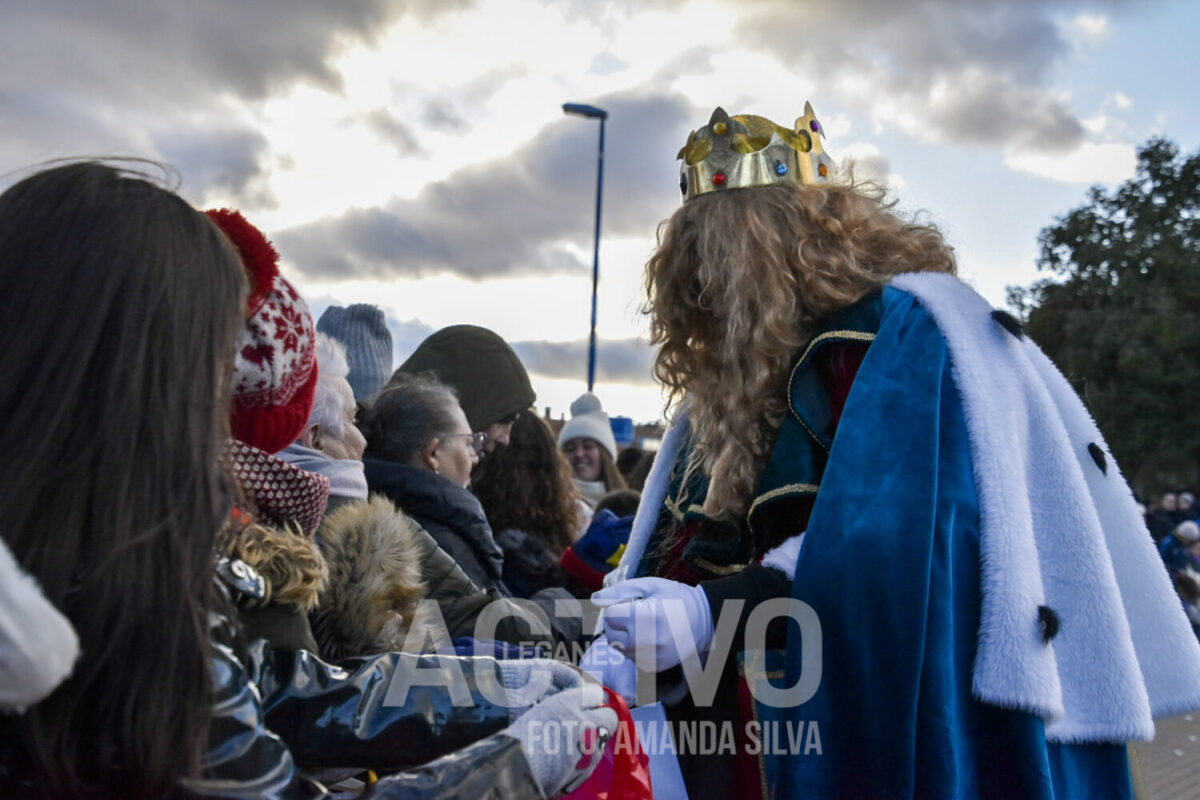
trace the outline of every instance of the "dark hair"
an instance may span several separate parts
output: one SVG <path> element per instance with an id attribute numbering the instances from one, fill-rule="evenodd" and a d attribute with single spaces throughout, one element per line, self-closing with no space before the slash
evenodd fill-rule
<path id="1" fill-rule="evenodd" d="M 453 388 L 437 379 L 431 372 L 417 374 L 397 373 L 387 388 L 361 413 L 359 427 L 367 442 L 364 456 L 383 460 L 416 465 L 422 451 L 433 439 L 451 432 L 454 427 L 454 409 L 459 407 L 457 395 Z"/>
<path id="2" fill-rule="evenodd" d="M 594 510 L 596 514 L 605 509 L 612 511 L 618 517 L 625 517 L 632 516 L 636 513 L 641 497 L 641 492 L 631 489 L 618 489 L 607 493 L 600 498 Z"/>
<path id="3" fill-rule="evenodd" d="M 1177 593 L 1183 601 L 1189 604 L 1195 604 L 1200 602 L 1200 587 L 1194 579 L 1184 573 L 1180 572 L 1174 575 L 1173 580 Z"/>
<path id="4" fill-rule="evenodd" d="M 626 473 L 626 480 L 628 485 L 631 489 L 641 492 L 656 458 L 656 451 L 644 451 L 638 462 L 630 471 Z"/>
<path id="5" fill-rule="evenodd" d="M 617 468 L 626 478 L 639 462 L 644 454 L 644 451 L 637 447 L 627 447 L 619 451 L 615 464 Z"/>
<path id="6" fill-rule="evenodd" d="M 71 678 L 24 715 L 0 719 L 7 760 L 45 796 L 166 797 L 176 794 L 178 778 L 196 772 L 207 739 L 212 689 L 208 668 L 207 615 L 212 597 L 213 539 L 228 509 L 217 459 L 228 425 L 228 371 L 245 292 L 243 269 L 231 246 L 207 218 L 175 195 L 131 173 L 91 161 L 56 167 L 25 178 L 0 196 L 0 419 L 0 450 L 15 457 L 0 459 L 0 533 L 52 603 L 65 613 L 79 634 L 82 656 Z"/>
<path id="7" fill-rule="evenodd" d="M 578 526 L 578 494 L 571 479 L 572 472 L 569 464 L 558 449 L 555 436 L 546 423 L 532 410 L 519 412 L 513 425 L 508 446 L 498 448 L 481 461 L 472 474 L 472 491 L 482 504 L 492 529 L 498 532 L 511 527 L 541 538 L 558 557 L 574 542 Z"/>
<path id="8" fill-rule="evenodd" d="M 611 491 L 628 488 L 625 478 L 617 468 L 612 457 L 606 448 L 599 446 L 600 474 L 600 480 L 604 483 L 606 491 Z"/>

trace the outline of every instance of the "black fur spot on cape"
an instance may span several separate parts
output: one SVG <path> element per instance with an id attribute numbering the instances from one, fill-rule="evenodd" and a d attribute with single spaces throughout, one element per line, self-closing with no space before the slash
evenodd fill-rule
<path id="1" fill-rule="evenodd" d="M 1106 475 L 1107 470 L 1106 457 L 1104 451 L 1095 443 L 1088 444 L 1088 450 L 1099 469 Z"/>
<path id="2" fill-rule="evenodd" d="M 1009 313 L 998 309 L 991 312 L 993 319 L 1018 339 L 1023 339 L 1025 335 L 1024 327 L 1019 320 Z"/>
<path id="3" fill-rule="evenodd" d="M 1038 615 L 1042 630 L 1042 638 L 1043 644 L 1048 644 L 1058 634 L 1060 627 L 1060 621 L 1058 616 L 1052 609 L 1047 606 L 1038 606 Z"/>

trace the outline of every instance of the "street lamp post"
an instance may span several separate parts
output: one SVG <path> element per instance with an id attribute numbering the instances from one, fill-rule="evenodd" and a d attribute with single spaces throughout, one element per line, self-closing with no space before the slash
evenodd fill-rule
<path id="1" fill-rule="evenodd" d="M 598 258 L 600 234 L 603 175 L 605 122 L 608 115 L 608 111 L 589 105 L 565 102 L 562 107 L 565 113 L 578 115 L 599 120 L 599 143 L 598 150 L 593 265 L 591 309 L 591 320 L 588 357 L 588 391 L 592 392 L 594 384 L 596 352 L 597 296 L 599 267 Z"/>

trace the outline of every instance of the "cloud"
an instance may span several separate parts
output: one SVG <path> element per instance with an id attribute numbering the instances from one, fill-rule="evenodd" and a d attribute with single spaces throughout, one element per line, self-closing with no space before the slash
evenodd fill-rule
<path id="1" fill-rule="evenodd" d="M 566 116 L 547 125 L 510 157 L 467 166 L 440 182 L 428 185 L 414 199 L 396 199 L 381 207 L 360 209 L 274 233 L 282 252 L 307 275 L 324 278 L 419 276 L 448 272 L 476 280 L 501 276 L 532 275 L 584 269 L 584 265 L 569 246 L 591 243 L 596 184 L 597 122 Z M 633 92 L 601 98 L 596 103 L 608 110 L 602 219 L 604 236 L 644 235 L 673 210 L 677 197 L 677 167 L 673 160 L 682 132 L 696 117 L 687 101 L 676 95 L 649 95 Z"/>
<path id="2" fill-rule="evenodd" d="M 537 341 L 512 342 L 512 346 L 530 373 L 549 378 L 585 379 L 587 374 L 588 354 L 588 342 L 582 340 L 567 342 Z M 602 340 L 597 341 L 596 370 L 598 380 L 632 384 L 654 384 L 651 371 L 654 353 L 651 347 L 642 339 Z"/>
<path id="3" fill-rule="evenodd" d="M 1129 0 L 1059 0 L 1055 2 L 984 0 L 964 4 L 955 0 L 918 0 L 907 4 L 887 0 L 846 0 L 822 5 L 803 15 L 791 12 L 795 6 L 785 0 L 745 0 L 747 12 L 735 30 L 735 39 L 767 50 L 820 85 L 836 92 L 843 103 L 876 119 L 930 139 L 969 144 L 1032 147 L 1051 152 L 1069 152 L 1083 141 L 1084 130 L 1066 98 L 1046 87 L 1053 67 L 1070 49 L 1058 20 L 1077 7 L 1118 9 L 1133 6 Z M 1087 22 L 1094 31 L 1099 23 Z"/>
<path id="4" fill-rule="evenodd" d="M 400 155 L 410 155 L 420 153 L 421 149 L 417 139 L 410 126 L 398 119 L 385 108 L 378 108 L 363 117 L 363 121 L 369 129 L 386 142 L 392 145 Z"/>
<path id="5" fill-rule="evenodd" d="M 450 99 L 442 97 L 431 97 L 426 101 L 424 110 L 421 116 L 422 122 L 434 130 L 454 132 L 461 132 L 468 128 L 468 122 Z"/>
<path id="6" fill-rule="evenodd" d="M 235 128 L 207 130 L 190 130 L 186 129 L 161 133 L 153 138 L 163 158 L 183 176 L 185 193 L 202 201 L 215 195 L 223 202 L 244 209 L 274 208 L 278 202 L 266 184 L 268 173 L 263 163 L 269 150 L 268 140 L 256 131 Z"/>
<path id="7" fill-rule="evenodd" d="M 330 2 L 323 0 L 215 0 L 211 2 L 120 0 L 5 3 L 0 34 L 0 152 L 6 167 L 77 155 L 132 155 L 176 161 L 190 184 L 253 209 L 271 207 L 275 201 L 264 187 L 267 149 L 248 108 L 303 81 L 335 92 L 343 80 L 333 59 L 349 45 L 371 41 L 395 19 L 408 13 L 424 19 L 464 5 L 463 0 L 434 0 Z M 205 154 L 203 150 L 223 148 L 230 152 Z"/>
<path id="8" fill-rule="evenodd" d="M 1066 99 L 1046 90 L 1035 89 L 1000 75 L 971 69 L 953 77 L 940 78 L 931 88 L 923 121 L 953 141 L 1021 149 L 1032 148 L 1043 152 L 1062 153 L 1077 147 L 1083 140 L 1084 126 L 1069 107 Z"/>
<path id="9" fill-rule="evenodd" d="M 587 371 L 588 342 L 584 340 L 569 341 L 524 340 L 510 343 L 529 372 L 550 379 L 585 379 Z M 600 380 L 630 384 L 653 384 L 651 369 L 654 354 L 652 349 L 642 338 L 617 340 L 599 339 L 597 343 L 597 376 Z M 436 328 L 416 318 L 403 320 L 385 311 L 385 321 L 393 340 L 393 368 L 399 367 Z M 345 304 L 328 295 L 319 295 L 307 301 L 314 319 L 318 321 L 328 308 Z"/>
<path id="10" fill-rule="evenodd" d="M 1137 157 L 1135 147 L 1125 144 L 1103 144 L 1085 143 L 1071 153 L 1052 156 L 1034 153 L 1017 153 L 1009 156 L 1005 162 L 1012 168 L 1065 183 L 1114 183 L 1130 179 L 1136 171 Z"/>
<path id="11" fill-rule="evenodd" d="M 1106 99 L 1106 103 L 1110 100 L 1118 110 L 1127 110 L 1131 108 L 1133 104 L 1133 100 L 1121 92 L 1115 92 L 1110 98 Z"/>
<path id="12" fill-rule="evenodd" d="M 147 3 L 140 0 L 58 0 L 49 2 L 7 4 L 0 42 L 7 80 L 17 84 L 32 77 L 60 92 L 81 96 L 97 88 L 107 100 L 146 106 L 154 100 L 189 101 L 225 92 L 247 99 L 263 99 L 274 89 L 302 80 L 336 90 L 341 78 L 329 62 L 331 56 L 351 41 L 369 41 L 393 19 L 407 11 L 427 15 L 441 2 L 390 3 L 385 0 L 362 0 L 350 3 L 330 3 L 323 0 L 259 0 L 249 3 L 227 0 L 203 3 L 176 1 Z"/>
<path id="13" fill-rule="evenodd" d="M 404 321 L 397 320 L 389 314 L 386 318 L 386 323 L 393 340 L 394 367 L 399 367 L 417 348 L 430 335 L 435 332 L 434 328 L 416 319 Z"/>
<path id="14" fill-rule="evenodd" d="M 1069 23 L 1069 30 L 1077 38 L 1089 44 L 1097 44 L 1105 40 L 1110 32 L 1110 27 L 1108 17 L 1085 14 L 1079 14 Z"/>
<path id="15" fill-rule="evenodd" d="M 840 149 L 841 161 L 840 169 L 844 172 L 851 168 L 855 183 L 867 181 L 886 186 L 891 189 L 899 188 L 900 179 L 891 172 L 891 163 L 874 144 L 866 143 L 854 143 Z"/>

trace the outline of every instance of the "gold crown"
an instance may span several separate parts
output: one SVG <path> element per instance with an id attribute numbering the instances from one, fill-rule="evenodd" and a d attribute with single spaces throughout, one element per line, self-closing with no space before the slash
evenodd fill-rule
<path id="1" fill-rule="evenodd" d="M 830 184 L 834 181 L 835 164 L 822 147 L 823 128 L 815 117 L 811 104 L 806 102 L 804 115 L 796 119 L 793 130 L 781 126 L 764 117 L 749 115 L 729 116 L 720 106 L 714 111 L 707 126 L 692 132 L 677 157 L 684 161 L 681 171 L 680 188 L 685 202 L 697 196 L 713 192 L 790 182 L 814 185 Z"/>

